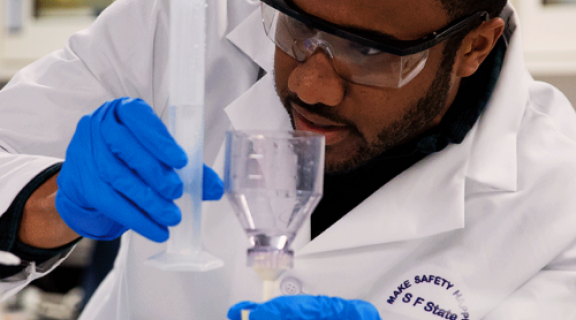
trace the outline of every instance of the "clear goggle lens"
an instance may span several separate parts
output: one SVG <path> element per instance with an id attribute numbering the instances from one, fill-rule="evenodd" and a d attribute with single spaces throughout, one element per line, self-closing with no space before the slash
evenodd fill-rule
<path id="1" fill-rule="evenodd" d="M 409 82 L 421 72 L 425 65 L 428 57 L 428 50 L 405 56 L 400 56 L 384 52 L 313 28 L 281 12 L 274 8 L 262 3 L 262 14 L 266 35 L 284 52 L 301 63 L 320 50 L 332 59 L 334 68 L 341 77 L 350 82 L 365 85 L 380 87 L 393 87 L 400 88 Z"/>

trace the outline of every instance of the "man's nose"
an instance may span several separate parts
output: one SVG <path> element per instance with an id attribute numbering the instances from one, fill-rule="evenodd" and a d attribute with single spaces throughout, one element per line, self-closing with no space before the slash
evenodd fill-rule
<path id="1" fill-rule="evenodd" d="M 296 68 L 291 73 L 288 80 L 288 87 L 290 91 L 296 93 L 301 100 L 306 103 L 311 105 L 321 103 L 330 106 L 337 106 L 343 100 L 345 91 L 343 80 L 335 71 L 330 60 L 322 50 L 319 50 L 304 62 L 298 64 Z"/>

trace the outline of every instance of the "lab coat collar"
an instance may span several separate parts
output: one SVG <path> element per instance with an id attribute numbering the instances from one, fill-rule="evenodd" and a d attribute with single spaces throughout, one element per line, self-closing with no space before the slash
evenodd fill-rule
<path id="1" fill-rule="evenodd" d="M 517 152 L 516 147 L 517 135 L 526 106 L 529 100 L 528 82 L 531 78 L 525 68 L 520 30 L 518 23 L 518 15 L 510 4 L 504 9 L 503 18 L 509 23 L 505 33 L 509 44 L 499 79 L 486 110 L 477 122 L 475 130 L 477 132 L 471 152 L 471 157 L 467 177 L 496 190 L 517 191 Z"/>
<path id="2" fill-rule="evenodd" d="M 250 15 L 246 19 L 227 35 L 227 39 L 231 42 L 247 55 L 263 69 L 268 73 L 272 73 L 273 69 L 274 49 L 275 47 L 271 40 L 266 36 L 263 25 L 260 9 L 257 9 Z"/>
<path id="3" fill-rule="evenodd" d="M 297 257 L 318 253 L 421 238 L 464 227 L 464 213 L 465 185 L 467 178 L 504 190 L 514 190 L 516 186 L 516 133 L 522 113 L 518 108 L 524 108 L 525 93 L 515 94 L 525 87 L 518 79 L 518 75 L 523 73 L 519 35 L 512 39 L 503 67 L 502 74 L 486 112 L 461 144 L 449 146 L 441 152 L 430 155 L 397 176 L 312 241 L 309 241 L 309 232 L 300 232 L 294 245 Z M 264 34 L 260 19 L 261 14 L 257 11 L 228 35 L 228 39 L 269 73 L 243 95 L 225 109 L 234 129 L 239 130 L 291 130 L 290 120 L 275 91 L 272 73 L 274 45 Z M 245 37 L 248 33 L 255 37 Z"/>
<path id="4" fill-rule="evenodd" d="M 225 108 L 225 111 L 230 120 L 234 130 L 293 130 L 287 111 L 283 107 L 277 94 L 274 88 L 274 82 L 272 73 L 268 73 L 246 92 Z"/>

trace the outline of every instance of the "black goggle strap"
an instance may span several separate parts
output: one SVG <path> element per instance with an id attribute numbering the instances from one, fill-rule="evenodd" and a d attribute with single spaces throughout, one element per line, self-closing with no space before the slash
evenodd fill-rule
<path id="1" fill-rule="evenodd" d="M 265 4 L 299 21 L 312 27 L 330 34 L 370 47 L 389 53 L 401 56 L 411 55 L 423 51 L 432 47 L 479 21 L 485 22 L 490 19 L 488 12 L 484 11 L 478 12 L 468 17 L 455 22 L 446 27 L 423 38 L 418 40 L 407 41 L 393 40 L 388 40 L 384 43 L 375 39 L 371 39 L 351 32 L 342 27 L 307 14 L 298 10 L 291 6 L 284 0 L 260 0 Z"/>

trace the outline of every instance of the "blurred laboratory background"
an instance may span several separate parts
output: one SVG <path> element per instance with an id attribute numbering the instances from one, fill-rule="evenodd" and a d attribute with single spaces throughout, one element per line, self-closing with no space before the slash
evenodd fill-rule
<path id="1" fill-rule="evenodd" d="M 64 46 L 68 37 L 72 34 L 89 26 L 94 20 L 113 0 L 0 0 L 0 87 L 7 83 L 18 70 L 43 56 Z M 0 320 L 69 320 L 76 319 L 79 312 L 98 284 L 111 268 L 118 246 L 118 241 L 108 242 L 99 242 L 83 239 L 68 260 L 47 277 L 38 280 L 15 297 L 0 305 Z M 576 106 L 576 0 L 511 0 L 520 15 L 526 63 L 529 70 L 535 78 L 556 85 Z"/>

